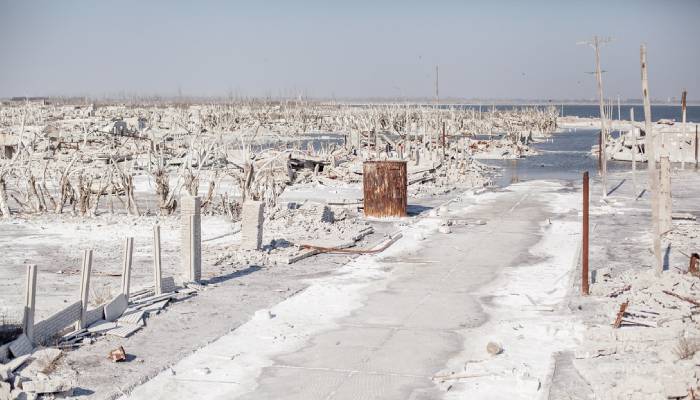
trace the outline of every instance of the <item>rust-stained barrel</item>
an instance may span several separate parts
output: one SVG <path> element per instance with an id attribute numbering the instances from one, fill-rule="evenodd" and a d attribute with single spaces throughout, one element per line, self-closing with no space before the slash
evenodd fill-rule
<path id="1" fill-rule="evenodd" d="M 407 165 L 405 161 L 365 161 L 363 165 L 364 212 L 365 216 L 372 217 L 402 217 L 407 215 Z"/>

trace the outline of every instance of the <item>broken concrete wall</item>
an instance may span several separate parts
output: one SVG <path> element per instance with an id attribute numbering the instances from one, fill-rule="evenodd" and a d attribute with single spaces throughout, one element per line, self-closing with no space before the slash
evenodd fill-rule
<path id="1" fill-rule="evenodd" d="M 39 344 L 45 343 L 59 334 L 62 330 L 79 320 L 81 314 L 82 306 L 80 301 L 77 301 L 50 317 L 34 325 L 33 342 Z"/>

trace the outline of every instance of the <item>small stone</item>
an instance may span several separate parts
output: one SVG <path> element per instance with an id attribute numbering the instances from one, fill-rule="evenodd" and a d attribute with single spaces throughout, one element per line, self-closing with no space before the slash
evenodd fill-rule
<path id="1" fill-rule="evenodd" d="M 56 378 L 44 380 L 38 381 L 28 381 L 23 383 L 23 387 L 24 391 L 31 392 L 39 394 L 48 393 L 53 393 L 64 392 L 69 390 L 73 387 L 69 382 Z"/>
<path id="2" fill-rule="evenodd" d="M 15 400 L 36 400 L 38 396 L 36 393 L 28 393 L 23 391 L 19 389 L 13 389 L 10 395 L 10 399 Z"/>
<path id="3" fill-rule="evenodd" d="M 15 375 L 14 378 L 13 383 L 12 385 L 14 389 L 22 389 L 22 384 L 23 382 L 28 380 L 27 378 L 23 377 L 20 375 Z"/>
<path id="4" fill-rule="evenodd" d="M 451 228 L 447 225 L 441 225 L 438 229 L 439 232 L 445 234 L 450 234 L 451 232 Z"/>
<path id="5" fill-rule="evenodd" d="M 689 387 L 684 381 L 678 380 L 663 380 L 664 391 L 667 398 L 682 398 L 688 395 L 688 391 Z"/>
<path id="6" fill-rule="evenodd" d="M 0 365 L 0 382 L 9 382 L 13 379 L 13 375 L 11 369 L 4 365 Z"/>
<path id="7" fill-rule="evenodd" d="M 495 342 L 489 342 L 486 348 L 488 353 L 492 355 L 497 355 L 503 352 L 503 349 L 501 345 Z"/>

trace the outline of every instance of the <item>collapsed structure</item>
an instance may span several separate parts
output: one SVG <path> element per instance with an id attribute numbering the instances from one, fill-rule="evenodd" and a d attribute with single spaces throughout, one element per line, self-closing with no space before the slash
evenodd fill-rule
<path id="1" fill-rule="evenodd" d="M 134 218 L 150 224 L 155 214 L 151 251 L 153 255 L 152 285 L 131 289 L 134 240 L 126 237 L 122 255 L 121 284 L 117 294 L 98 299 L 90 286 L 93 250 L 86 250 L 79 271 L 80 299 L 35 322 L 37 266 L 28 267 L 21 329 L 0 343 L 0 390 L 14 396 L 48 393 L 71 393 L 72 381 L 48 376 L 37 362 L 53 365 L 62 352 L 45 353 L 53 347 L 65 351 L 93 343 L 97 336 L 129 337 L 143 327 L 147 318 L 156 314 L 171 301 L 184 300 L 207 288 L 201 282 L 226 272 L 214 270 L 228 264 L 255 265 L 288 264 L 322 252 L 351 247 L 375 230 L 363 218 L 363 196 L 360 189 L 365 161 L 403 164 L 401 190 L 402 216 L 409 198 L 440 194 L 459 188 L 481 187 L 489 182 L 489 168 L 475 159 L 521 157 L 531 153 L 528 144 L 538 137 L 549 135 L 556 129 L 556 110 L 531 108 L 483 112 L 467 109 L 414 106 L 343 106 L 322 104 L 252 103 L 193 105 L 60 105 L 24 103 L 0 107 L 0 217 L 7 219 L 20 216 L 60 219 L 65 214 L 79 218 Z M 222 216 L 240 227 L 239 244 L 217 255 L 213 264 L 203 268 L 203 216 Z M 178 218 L 180 222 L 180 262 L 176 276 L 164 276 L 159 221 Z M 295 190 L 346 194 L 320 200 L 284 198 Z M 379 241 L 385 245 L 366 251 L 381 251 L 400 237 L 391 234 Z M 126 358 L 123 348 L 109 357 L 116 361 Z"/>

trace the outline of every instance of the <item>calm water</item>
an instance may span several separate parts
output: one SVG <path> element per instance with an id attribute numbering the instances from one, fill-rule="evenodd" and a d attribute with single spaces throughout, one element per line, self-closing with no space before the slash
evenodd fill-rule
<path id="1" fill-rule="evenodd" d="M 504 187 L 510 184 L 522 181 L 539 179 L 580 180 L 583 171 L 588 171 L 593 176 L 597 174 L 598 162 L 596 158 L 590 156 L 591 147 L 598 142 L 598 130 L 580 129 L 580 130 L 556 134 L 552 137 L 549 142 L 533 145 L 541 154 L 517 160 L 483 160 L 487 164 L 503 167 L 502 176 L 494 178 L 494 182 L 497 186 Z M 608 161 L 607 166 L 609 172 L 631 170 L 631 162 Z M 638 168 L 644 168 L 646 164 L 638 163 Z"/>
<path id="2" fill-rule="evenodd" d="M 561 116 L 571 116 L 599 118 L 599 105 L 559 105 L 552 103 L 551 106 L 557 107 Z M 679 105 L 654 105 L 652 108 L 652 119 L 655 121 L 661 119 L 674 119 L 677 121 L 682 121 L 681 109 Z M 620 115 L 623 120 L 630 120 L 630 108 L 634 109 L 635 120 L 640 121 L 644 120 L 643 106 L 639 105 L 628 105 L 622 104 L 620 108 Z M 700 122 L 700 106 L 688 106 L 686 113 L 687 122 Z M 546 108 L 546 105 L 531 106 L 513 105 L 496 105 L 495 108 L 501 110 L 510 110 L 516 108 L 533 107 Z M 480 105 L 465 105 L 456 107 L 479 110 Z M 612 118 L 617 119 L 618 115 L 617 105 L 615 103 L 612 113 Z M 482 105 L 480 110 L 487 111 L 491 109 L 492 105 Z M 451 107 L 446 105 L 440 107 L 445 108 Z"/>

